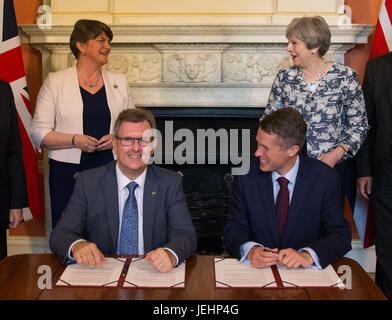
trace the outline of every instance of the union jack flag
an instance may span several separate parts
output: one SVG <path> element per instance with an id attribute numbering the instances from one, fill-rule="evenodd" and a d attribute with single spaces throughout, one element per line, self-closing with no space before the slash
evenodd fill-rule
<path id="1" fill-rule="evenodd" d="M 373 40 L 370 54 L 369 59 L 370 60 L 378 56 L 388 53 L 392 50 L 392 23 L 391 25 L 392 17 L 392 0 L 383 0 L 381 4 L 379 15 L 375 31 Z"/>
<path id="2" fill-rule="evenodd" d="M 23 208 L 23 216 L 26 221 L 41 214 L 41 201 L 38 170 L 35 151 L 28 132 L 32 118 L 31 114 L 31 110 L 22 56 L 22 51 L 17 26 L 13 2 L 12 0 L 0 0 L 0 78 L 8 82 L 12 89 L 16 105 L 23 148 L 23 160 L 26 174 L 29 208 Z"/>

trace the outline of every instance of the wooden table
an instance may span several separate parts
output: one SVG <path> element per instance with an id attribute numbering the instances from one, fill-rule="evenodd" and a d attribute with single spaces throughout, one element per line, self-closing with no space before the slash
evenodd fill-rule
<path id="1" fill-rule="evenodd" d="M 352 274 L 352 289 L 324 288 L 251 289 L 247 288 L 228 288 L 216 289 L 214 283 L 213 256 L 193 256 L 188 260 L 186 268 L 186 289 L 150 289 L 134 288 L 128 289 L 106 288 L 80 288 L 56 287 L 55 285 L 65 268 L 57 257 L 51 254 L 26 254 L 8 257 L 0 262 L 0 299 L 63 300 L 385 300 L 386 298 L 359 264 L 353 260 L 344 257 L 332 265 L 337 271 L 340 265 L 350 266 Z M 52 289 L 38 289 L 38 279 L 43 275 L 38 273 L 38 267 L 45 264 L 51 268 L 53 277 Z"/>

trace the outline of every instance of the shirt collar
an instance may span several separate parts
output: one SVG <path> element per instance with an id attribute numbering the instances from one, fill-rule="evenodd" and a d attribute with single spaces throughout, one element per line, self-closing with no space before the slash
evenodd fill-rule
<path id="1" fill-rule="evenodd" d="M 131 180 L 123 174 L 119 168 L 117 162 L 116 164 L 116 169 L 117 181 L 118 187 L 120 191 L 122 190 L 132 181 L 136 182 L 138 185 L 142 190 L 144 189 L 145 179 L 146 179 L 147 167 L 145 169 L 142 174 L 139 175 L 135 180 Z"/>
<path id="2" fill-rule="evenodd" d="M 296 178 L 298 172 L 300 159 L 298 155 L 297 156 L 296 161 L 294 165 L 283 177 L 285 177 L 290 183 L 295 184 Z M 272 171 L 271 175 L 274 182 L 275 181 L 282 176 L 276 171 Z"/>

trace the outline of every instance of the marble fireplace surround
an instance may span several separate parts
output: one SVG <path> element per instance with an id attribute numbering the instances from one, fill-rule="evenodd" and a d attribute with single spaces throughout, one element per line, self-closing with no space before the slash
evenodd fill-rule
<path id="1" fill-rule="evenodd" d="M 110 25 L 114 35 L 109 63 L 104 67 L 112 71 L 124 73 L 127 77 L 135 104 L 140 107 L 192 107 L 257 108 L 264 107 L 274 78 L 279 68 L 290 65 L 290 59 L 286 50 L 285 25 Z M 75 63 L 68 44 L 72 26 L 54 26 L 50 29 L 40 29 L 35 25 L 20 25 L 21 42 L 31 44 L 42 53 L 43 79 L 50 72 L 65 68 Z M 367 43 L 368 37 L 374 29 L 374 25 L 352 25 L 348 28 L 331 25 L 332 43 L 326 58 L 344 64 L 344 54 L 357 44 Z"/>
<path id="2" fill-rule="evenodd" d="M 285 36 L 286 25 L 250 24 L 221 25 L 217 24 L 199 25 L 164 25 L 150 24 L 122 25 L 110 25 L 114 35 L 109 62 L 105 67 L 112 71 L 124 73 L 128 79 L 132 96 L 136 106 L 158 109 L 170 116 L 175 113 L 190 115 L 195 112 L 199 115 L 213 113 L 217 118 L 229 114 L 234 118 L 244 118 L 250 115 L 259 114 L 266 103 L 273 80 L 279 68 L 290 65 L 290 58 L 286 50 L 287 40 Z M 54 26 L 50 29 L 40 29 L 35 25 L 19 25 L 21 42 L 30 44 L 42 53 L 43 80 L 51 72 L 66 68 L 74 64 L 75 60 L 69 49 L 69 39 L 73 26 Z M 349 28 L 343 28 L 331 24 L 332 42 L 326 58 L 344 64 L 344 54 L 357 44 L 364 44 L 368 42 L 368 37 L 374 30 L 374 25 L 353 25 Z M 39 163 L 40 171 L 44 171 L 45 191 L 46 232 L 45 242 L 46 248 L 51 228 L 47 153 Z"/>

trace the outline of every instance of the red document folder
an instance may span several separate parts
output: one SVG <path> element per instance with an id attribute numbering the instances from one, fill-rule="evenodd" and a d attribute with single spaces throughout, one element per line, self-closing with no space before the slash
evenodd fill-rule
<path id="1" fill-rule="evenodd" d="M 185 288 L 185 262 L 167 273 L 161 273 L 155 269 L 150 263 L 142 258 L 128 257 L 130 258 L 108 258 L 100 268 L 91 268 L 75 264 L 67 266 L 57 283 L 56 286 L 85 287 L 100 287 L 123 288 Z"/>

